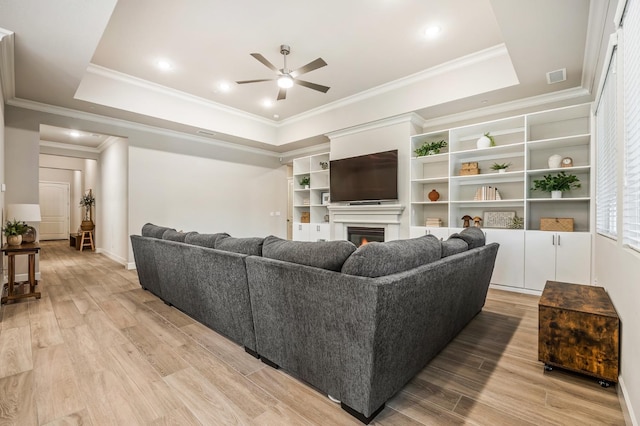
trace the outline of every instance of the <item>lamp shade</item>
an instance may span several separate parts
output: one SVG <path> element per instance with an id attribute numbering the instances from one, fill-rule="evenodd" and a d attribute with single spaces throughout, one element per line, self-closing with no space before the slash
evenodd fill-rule
<path id="1" fill-rule="evenodd" d="M 15 220 L 27 222 L 41 222 L 41 215 L 40 208 L 39 204 L 9 204 L 7 208 L 7 213 L 6 220 Z"/>

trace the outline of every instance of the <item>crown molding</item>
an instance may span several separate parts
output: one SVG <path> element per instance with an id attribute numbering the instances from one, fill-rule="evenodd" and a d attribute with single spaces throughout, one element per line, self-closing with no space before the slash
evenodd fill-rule
<path id="1" fill-rule="evenodd" d="M 329 152 L 330 148 L 330 142 L 320 144 L 294 150 L 284 152 L 280 154 L 281 162 L 283 158 L 290 157 L 294 158 L 297 157 L 302 157 L 316 154 L 325 152 Z"/>
<path id="2" fill-rule="evenodd" d="M 335 109 L 366 100 L 373 97 L 428 79 L 441 74 L 468 67 L 473 65 L 499 56 L 508 55 L 507 48 L 503 43 L 495 46 L 458 58 L 419 72 L 381 85 L 342 99 L 332 102 L 281 121 L 277 124 L 280 127 L 300 121 L 308 119 Z"/>
<path id="3" fill-rule="evenodd" d="M 573 88 L 532 97 L 472 110 L 437 118 L 424 120 L 423 129 L 449 125 L 455 123 L 466 120 L 475 119 L 480 119 L 489 115 L 507 113 L 517 110 L 529 108 L 580 98 L 591 94 L 589 90 L 581 87 Z"/>
<path id="4" fill-rule="evenodd" d="M 234 108 L 203 98 L 193 95 L 136 77 L 94 64 L 90 63 L 85 72 L 133 86 L 158 93 L 167 96 L 171 96 L 196 105 L 202 106 L 255 121 L 269 126 L 277 127 L 275 122 L 266 118 Z"/>
<path id="5" fill-rule="evenodd" d="M 367 123 L 332 132 L 326 134 L 326 136 L 332 139 L 338 138 L 358 133 L 365 131 L 377 129 L 403 123 L 410 123 L 422 127 L 423 127 L 426 120 L 417 114 L 412 112 Z"/>
<path id="6" fill-rule="evenodd" d="M 5 101 L 8 100 L 13 99 L 15 95 L 15 83 L 14 60 L 14 33 L 10 31 L 0 28 L 0 83 Z"/>
<path id="7" fill-rule="evenodd" d="M 232 149 L 277 158 L 282 155 L 277 152 L 259 148 L 250 147 L 243 145 L 211 138 L 152 126 L 133 122 L 121 119 L 113 118 L 97 114 L 84 112 L 67 108 L 16 98 L 6 101 L 8 105 L 40 112 L 68 117 L 86 121 L 95 122 L 107 125 L 114 126 L 150 133 L 176 138 L 177 137 L 195 142 L 204 143 L 229 149 Z"/>
<path id="8" fill-rule="evenodd" d="M 101 143 L 97 148 L 98 152 L 102 153 L 105 150 L 122 138 L 114 136 L 109 136 L 106 140 Z"/>
<path id="9" fill-rule="evenodd" d="M 97 154 L 101 152 L 96 148 L 88 147 L 80 145 L 75 145 L 50 141 L 40 140 L 40 146 L 48 147 L 53 148 L 71 151 L 87 152 Z"/>

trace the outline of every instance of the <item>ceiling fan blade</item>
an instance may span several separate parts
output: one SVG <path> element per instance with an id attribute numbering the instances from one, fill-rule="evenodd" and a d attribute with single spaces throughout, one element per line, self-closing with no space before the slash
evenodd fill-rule
<path id="1" fill-rule="evenodd" d="M 286 94 L 287 90 L 286 88 L 280 88 L 279 92 L 278 93 L 277 100 L 283 100 L 286 98 Z"/>
<path id="2" fill-rule="evenodd" d="M 270 62 L 262 55 L 258 53 L 251 53 L 250 55 L 272 70 L 278 73 L 279 74 L 280 73 L 279 69 Z"/>
<path id="3" fill-rule="evenodd" d="M 273 81 L 276 79 L 258 79 L 254 80 L 250 80 L 240 81 L 236 81 L 237 84 L 243 84 L 260 82 L 269 81 Z"/>
<path id="4" fill-rule="evenodd" d="M 321 58 L 317 58 L 317 59 L 291 72 L 290 75 L 295 78 L 296 77 L 322 67 L 326 66 L 328 64 Z"/>
<path id="5" fill-rule="evenodd" d="M 325 93 L 331 88 L 326 86 L 325 86 L 305 81 L 297 79 L 294 79 L 294 83 L 311 89 Z"/>

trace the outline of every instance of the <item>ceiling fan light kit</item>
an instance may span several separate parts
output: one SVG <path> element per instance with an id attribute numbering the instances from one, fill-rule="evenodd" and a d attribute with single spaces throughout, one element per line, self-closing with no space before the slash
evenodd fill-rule
<path id="1" fill-rule="evenodd" d="M 297 69 L 292 71 L 287 68 L 287 56 L 291 50 L 288 45 L 280 45 L 280 52 L 283 56 L 283 61 L 284 65 L 282 69 L 279 69 L 270 62 L 262 55 L 258 53 L 251 53 L 250 55 L 276 73 L 278 77 L 271 79 L 262 79 L 237 81 L 236 84 L 243 84 L 270 81 L 276 81 L 280 89 L 277 96 L 277 100 L 281 100 L 286 99 L 287 90 L 295 84 L 325 93 L 331 88 L 329 87 L 297 79 L 298 76 L 328 65 L 321 57 Z"/>

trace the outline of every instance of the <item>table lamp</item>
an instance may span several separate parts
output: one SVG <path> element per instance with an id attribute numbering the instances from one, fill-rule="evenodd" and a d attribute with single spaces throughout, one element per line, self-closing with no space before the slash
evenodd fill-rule
<path id="1" fill-rule="evenodd" d="M 41 213 L 39 204 L 9 204 L 7 208 L 7 220 L 13 220 L 24 221 L 29 225 L 27 232 L 23 236 L 23 243 L 32 243 L 36 241 L 37 237 L 35 228 L 28 223 L 41 222 Z"/>

